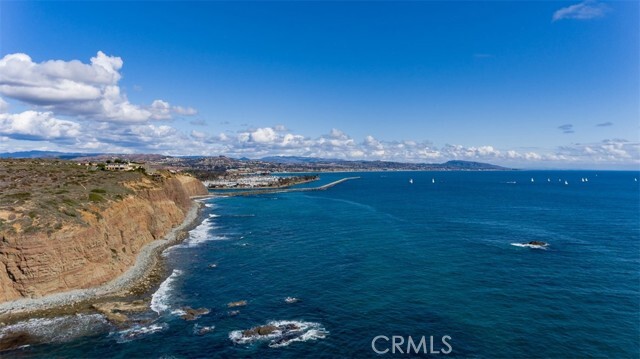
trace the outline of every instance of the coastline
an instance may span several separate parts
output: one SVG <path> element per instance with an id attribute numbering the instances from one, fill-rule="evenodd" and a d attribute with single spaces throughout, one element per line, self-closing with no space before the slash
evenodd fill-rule
<path id="1" fill-rule="evenodd" d="M 41 298 L 26 298 L 0 303 L 0 325 L 27 319 L 38 316 L 47 316 L 65 314 L 73 314 L 91 310 L 91 304 L 110 300 L 117 298 L 121 300 L 125 297 L 130 296 L 140 285 L 149 284 L 149 277 L 156 276 L 159 281 L 158 271 L 162 264 L 160 256 L 165 249 L 179 243 L 186 238 L 186 233 L 198 224 L 201 217 L 202 202 L 192 199 L 192 204 L 182 223 L 172 229 L 165 237 L 146 244 L 140 251 L 136 257 L 135 264 L 120 276 L 98 287 L 80 289 L 48 295 Z"/>
<path id="2" fill-rule="evenodd" d="M 308 187 L 300 188 L 288 186 L 289 187 L 281 187 L 240 190 L 225 193 L 221 192 L 211 192 L 207 195 L 200 195 L 192 197 L 193 198 L 203 199 L 217 197 L 251 196 L 256 195 L 279 193 L 301 192 L 318 191 L 323 191 L 342 183 L 351 180 L 360 179 L 359 175 L 358 177 L 346 177 L 318 187 Z"/>

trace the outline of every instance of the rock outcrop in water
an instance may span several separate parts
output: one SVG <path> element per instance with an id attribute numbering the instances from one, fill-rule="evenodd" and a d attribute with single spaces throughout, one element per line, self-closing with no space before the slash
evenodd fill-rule
<path id="1" fill-rule="evenodd" d="M 128 322 L 129 318 L 125 313 L 138 312 L 145 311 L 149 309 L 148 303 L 143 300 L 138 300 L 131 302 L 117 302 L 95 303 L 91 306 L 96 310 L 107 318 L 113 324 L 121 325 Z"/>
<path id="2" fill-rule="evenodd" d="M 85 209 L 79 209 L 74 219 L 55 229 L 48 228 L 34 232 L 0 232 L 0 302 L 24 298 L 35 298 L 49 294 L 76 289 L 93 287 L 106 283 L 122 274 L 135 263 L 137 254 L 143 246 L 157 239 L 161 239 L 174 227 L 181 223 L 192 204 L 190 196 L 208 194 L 207 190 L 200 181 L 192 177 L 179 175 L 143 176 L 136 181 L 124 183 L 131 194 L 118 200 L 86 205 Z"/>
<path id="3" fill-rule="evenodd" d="M 209 309 L 204 308 L 194 309 L 189 307 L 185 307 L 181 309 L 181 310 L 185 313 L 181 315 L 181 318 L 188 321 L 192 321 L 198 319 L 200 316 L 208 314 L 210 312 Z"/>

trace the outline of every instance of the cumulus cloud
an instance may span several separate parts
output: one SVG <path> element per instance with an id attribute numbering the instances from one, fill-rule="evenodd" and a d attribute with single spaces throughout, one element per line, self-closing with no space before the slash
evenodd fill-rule
<path id="1" fill-rule="evenodd" d="M 157 100 L 148 106 L 133 105 L 117 84 L 122 77 L 120 73 L 124 61 L 119 57 L 107 55 L 100 51 L 91 59 L 89 64 L 74 60 L 69 61 L 51 60 L 39 63 L 34 62 L 29 55 L 23 53 L 9 54 L 0 59 L 0 94 L 23 102 L 58 115 L 68 115 L 103 121 L 127 123 L 142 123 L 152 120 L 161 120 L 170 119 L 175 115 L 192 116 L 198 112 L 191 107 L 171 106 L 167 101 Z"/>
<path id="2" fill-rule="evenodd" d="M 252 132 L 250 132 L 247 138 L 250 141 L 263 144 L 270 144 L 275 142 L 279 137 L 274 129 L 268 127 L 266 128 L 259 128 Z"/>
<path id="3" fill-rule="evenodd" d="M 598 143 L 576 144 L 560 147 L 557 154 L 566 160 L 588 163 L 610 162 L 615 163 L 623 162 L 640 164 L 640 143 L 630 141 L 623 139 L 606 139 Z"/>
<path id="4" fill-rule="evenodd" d="M 562 130 L 562 132 L 566 134 L 570 134 L 575 132 L 572 124 L 564 124 L 559 126 L 558 125 L 558 129 Z"/>
<path id="5" fill-rule="evenodd" d="M 452 159 L 486 162 L 515 167 L 587 167 L 592 165 L 611 166 L 640 166 L 640 143 L 617 139 L 610 139 L 595 143 L 583 144 L 573 144 L 553 149 L 499 149 L 489 144 L 474 146 L 451 144 L 438 146 L 426 141 L 389 141 L 366 135 L 360 142 L 337 128 L 317 137 L 310 137 L 288 131 L 279 131 L 273 126 L 235 132 L 226 132 L 215 135 L 202 131 L 192 130 L 184 132 L 169 125 L 145 124 L 118 124 L 110 122 L 91 123 L 78 123 L 57 118 L 50 112 L 27 111 L 20 114 L 0 114 L 0 147 L 7 149 L 7 141 L 25 140 L 41 142 L 38 148 L 53 148 L 57 150 L 123 153 L 157 153 L 171 155 L 225 155 L 238 158 L 242 157 L 257 158 L 274 155 L 331 158 L 350 160 L 373 160 L 432 163 L 441 163 Z"/>
<path id="6" fill-rule="evenodd" d="M 592 0 L 588 0 L 577 4 L 562 8 L 554 12 L 552 19 L 554 21 L 565 19 L 569 19 L 586 20 L 603 17 L 608 10 L 608 7 L 604 4 Z"/>
<path id="7" fill-rule="evenodd" d="M 66 140 L 74 138 L 80 135 L 80 125 L 74 122 L 55 118 L 51 112 L 26 111 L 18 114 L 12 114 L 4 113 L 0 114 L 0 135 L 13 139 L 38 141 L 56 139 L 64 139 Z"/>

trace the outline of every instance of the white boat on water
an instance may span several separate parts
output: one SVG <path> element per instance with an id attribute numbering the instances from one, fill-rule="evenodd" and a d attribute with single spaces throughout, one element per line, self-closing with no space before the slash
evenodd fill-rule
<path id="1" fill-rule="evenodd" d="M 413 179 L 410 179 L 409 182 L 411 184 L 413 184 Z"/>
<path id="2" fill-rule="evenodd" d="M 565 180 L 564 183 L 566 185 L 570 184 L 568 182 L 568 181 Z"/>
<path id="3" fill-rule="evenodd" d="M 432 183 L 434 184 L 435 183 L 435 179 L 433 177 L 432 179 Z"/>

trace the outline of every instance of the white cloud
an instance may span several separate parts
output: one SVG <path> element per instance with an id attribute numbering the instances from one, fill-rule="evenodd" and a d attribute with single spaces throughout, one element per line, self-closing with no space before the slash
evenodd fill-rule
<path id="1" fill-rule="evenodd" d="M 55 118 L 50 112 L 25 111 L 17 114 L 10 114 L 4 113 L 0 114 L 0 135 L 13 139 L 38 141 L 54 139 L 69 139 L 74 138 L 80 135 L 80 125 L 74 122 Z"/>
<path id="2" fill-rule="evenodd" d="M 222 155 L 255 158 L 277 155 L 302 156 L 356 160 L 378 160 L 408 162 L 439 163 L 454 159 L 492 163 L 511 167 L 584 168 L 595 166 L 614 168 L 640 165 L 640 143 L 617 139 L 611 139 L 596 143 L 574 144 L 553 149 L 499 149 L 492 145 L 466 146 L 455 144 L 436 146 L 429 142 L 411 141 L 384 141 L 368 135 L 359 142 L 337 129 L 332 129 L 329 133 L 313 138 L 291 132 L 278 131 L 274 128 L 268 127 L 234 133 L 221 133 L 217 135 L 210 135 L 202 131 L 183 132 L 169 125 L 141 124 L 119 124 L 106 122 L 90 125 L 59 119 L 49 112 L 26 111 L 20 114 L 0 114 L 0 137 L 4 138 L 1 146 L 8 149 L 7 141 L 28 140 L 30 144 L 39 141 L 38 148 L 53 148 L 57 150 L 123 153 L 157 153 L 171 155 Z"/>
<path id="3" fill-rule="evenodd" d="M 197 140 L 202 140 L 206 138 L 207 137 L 206 133 L 200 131 L 192 130 L 190 134 L 191 136 L 192 137 Z"/>
<path id="4" fill-rule="evenodd" d="M 628 141 L 623 139 L 606 139 L 598 143 L 576 144 L 561 147 L 558 152 L 563 158 L 575 161 L 589 163 L 603 163 L 607 162 L 618 163 L 624 162 L 631 163 L 640 164 L 640 143 Z"/>
<path id="5" fill-rule="evenodd" d="M 156 100 L 149 107 L 132 104 L 118 86 L 121 76 L 120 71 L 124 62 L 120 57 L 108 56 L 99 50 L 96 56 L 91 58 L 89 65 L 76 60 L 69 61 L 51 60 L 36 64 L 27 54 L 19 53 L 6 55 L 0 61 L 0 94 L 60 115 L 68 115 L 101 121 L 128 123 L 142 123 L 152 120 L 171 119 L 173 115 L 193 115 L 198 112 L 190 107 L 172 106 L 166 101 Z"/>
<path id="6" fill-rule="evenodd" d="M 158 120 L 168 120 L 172 118 L 174 114 L 176 114 L 188 116 L 197 114 L 196 110 L 192 108 L 186 108 L 179 106 L 171 106 L 168 102 L 161 100 L 154 100 L 148 110 L 151 112 L 151 118 Z"/>
<path id="7" fill-rule="evenodd" d="M 274 129 L 268 127 L 266 128 L 259 128 L 249 134 L 249 140 L 253 142 L 264 144 L 270 144 L 274 143 L 278 139 L 278 135 Z"/>
<path id="8" fill-rule="evenodd" d="M 562 8 L 554 12 L 552 19 L 554 21 L 565 19 L 570 19 L 585 20 L 603 17 L 608 10 L 608 8 L 605 4 L 597 3 L 596 1 L 589 0 L 576 4 Z"/>

